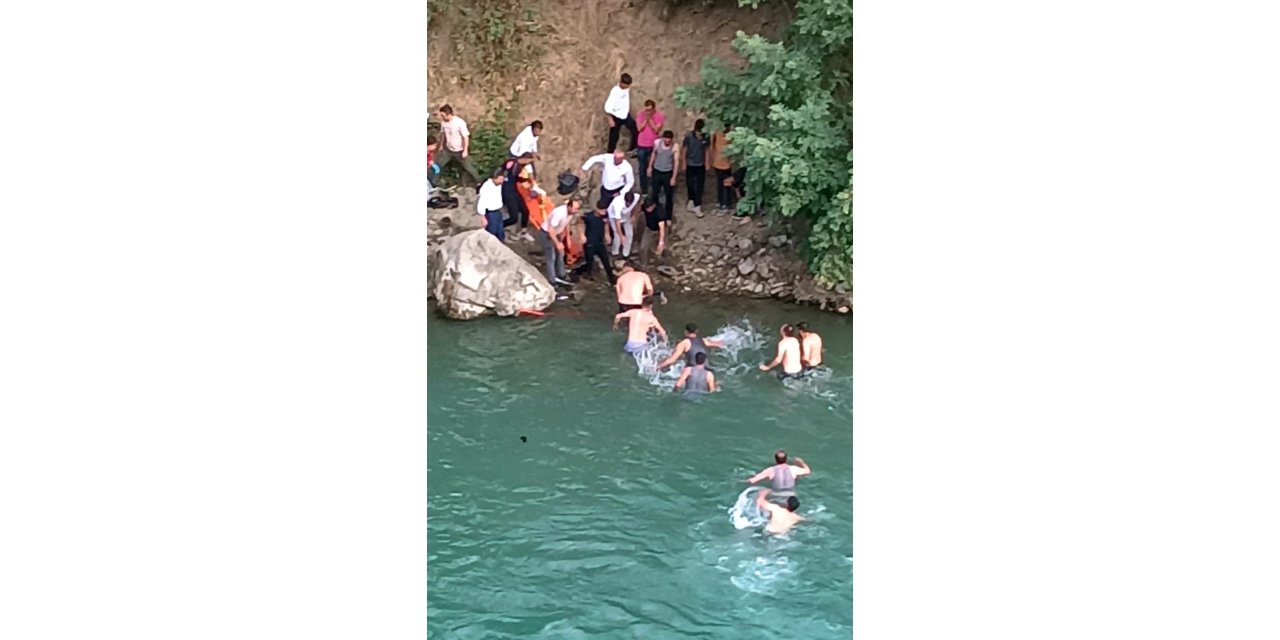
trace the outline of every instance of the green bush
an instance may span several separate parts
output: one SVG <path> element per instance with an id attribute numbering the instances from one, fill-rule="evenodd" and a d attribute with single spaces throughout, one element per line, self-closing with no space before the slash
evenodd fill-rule
<path id="1" fill-rule="evenodd" d="M 676 88 L 675 99 L 684 108 L 703 111 L 717 130 L 725 121 L 734 125 L 726 152 L 732 160 L 749 171 L 747 194 L 738 205 L 744 213 L 763 208 L 786 219 L 793 219 L 809 231 L 804 246 L 811 274 L 828 286 L 851 284 L 852 209 L 851 96 L 852 12 L 847 0 L 797 0 L 794 19 L 782 42 L 772 42 L 758 35 L 737 34 L 733 48 L 747 63 L 740 69 L 713 58 L 703 60 L 698 84 Z M 756 6 L 760 0 L 738 0 L 741 6 Z"/>

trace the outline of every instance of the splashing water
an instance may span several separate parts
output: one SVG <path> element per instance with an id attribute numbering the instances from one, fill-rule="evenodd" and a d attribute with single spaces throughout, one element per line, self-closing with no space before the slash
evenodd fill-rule
<path id="1" fill-rule="evenodd" d="M 768 522 L 768 518 L 756 503 L 756 495 L 762 488 L 753 486 L 745 489 L 739 496 L 736 502 L 728 511 L 730 521 L 736 529 L 752 528 L 761 526 Z"/>
<path id="2" fill-rule="evenodd" d="M 723 348 L 709 348 L 710 366 L 718 375 L 735 376 L 751 370 L 755 364 L 740 361 L 740 354 L 747 351 L 757 351 L 764 347 L 766 340 L 764 335 L 752 327 L 749 320 L 743 319 L 736 323 L 720 327 L 714 335 L 707 337 L 722 343 Z M 656 387 L 668 388 L 674 385 L 684 367 L 684 360 L 678 361 L 664 371 L 658 370 L 658 365 L 674 352 L 674 344 L 663 343 L 655 336 L 651 336 L 646 346 L 633 354 L 639 374 Z"/>

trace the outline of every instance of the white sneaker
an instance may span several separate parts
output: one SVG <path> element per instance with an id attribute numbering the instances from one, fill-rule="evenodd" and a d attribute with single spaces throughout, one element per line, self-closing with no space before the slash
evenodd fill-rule
<path id="1" fill-rule="evenodd" d="M 696 211 L 697 207 L 695 206 L 691 200 L 687 200 L 686 203 L 686 210 L 689 211 Z"/>
<path id="2" fill-rule="evenodd" d="M 694 206 L 692 210 L 695 216 L 701 218 L 705 215 L 702 211 L 700 206 Z"/>
<path id="3" fill-rule="evenodd" d="M 554 283 L 562 285 L 572 285 L 573 283 L 567 280 L 558 277 L 554 279 Z"/>

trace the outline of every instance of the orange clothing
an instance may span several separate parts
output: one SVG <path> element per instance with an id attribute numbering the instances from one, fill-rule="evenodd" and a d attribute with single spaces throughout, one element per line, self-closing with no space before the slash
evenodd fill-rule
<path id="1" fill-rule="evenodd" d="M 724 131 L 717 131 L 712 135 L 711 142 L 712 168 L 723 170 L 731 170 L 731 164 L 729 160 L 724 154 L 725 148 L 728 144 L 727 135 Z"/>
<path id="2" fill-rule="evenodd" d="M 568 240 L 565 244 L 566 248 L 565 255 L 566 264 L 573 264 L 579 261 L 583 256 L 583 239 L 580 237 L 575 224 L 569 226 Z"/>

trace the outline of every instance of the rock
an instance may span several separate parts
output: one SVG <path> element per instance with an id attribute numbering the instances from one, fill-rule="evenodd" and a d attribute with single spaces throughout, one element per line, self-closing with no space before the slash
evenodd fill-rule
<path id="1" fill-rule="evenodd" d="M 757 265 L 755 270 L 758 275 L 763 279 L 767 279 L 771 276 L 772 270 L 771 266 L 766 262 L 762 262 L 758 265 Z"/>
<path id="2" fill-rule="evenodd" d="M 472 230 L 454 236 L 432 250 L 428 269 L 431 293 L 446 316 L 456 319 L 471 319 L 489 314 L 512 316 L 522 309 L 543 310 L 555 300 L 556 292 L 541 273 L 495 237 L 483 230 Z"/>
<path id="3" fill-rule="evenodd" d="M 678 275 L 678 271 L 674 268 L 670 266 L 665 265 L 661 265 L 656 268 L 657 271 L 665 276 L 674 278 Z"/>
<path id="4" fill-rule="evenodd" d="M 845 314 L 849 313 L 850 309 L 848 306 L 840 306 L 837 310 L 840 314 Z"/>
<path id="5" fill-rule="evenodd" d="M 848 292 L 846 288 L 843 284 L 838 284 L 835 288 L 836 292 L 840 293 L 841 294 L 845 294 Z"/>
<path id="6" fill-rule="evenodd" d="M 744 251 L 750 249 L 752 245 L 752 241 L 748 238 L 740 238 L 737 243 L 739 249 Z"/>
<path id="7" fill-rule="evenodd" d="M 737 269 L 740 274 L 747 275 L 751 273 L 755 268 L 755 261 L 749 257 L 738 264 Z"/>
<path id="8" fill-rule="evenodd" d="M 708 245 L 705 250 L 705 255 L 712 259 L 718 258 L 721 256 L 722 250 L 720 246 L 714 245 Z"/>
<path id="9" fill-rule="evenodd" d="M 768 238 L 768 244 L 775 249 L 780 248 L 787 244 L 788 239 L 786 235 L 776 235 Z"/>

